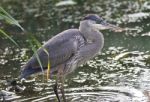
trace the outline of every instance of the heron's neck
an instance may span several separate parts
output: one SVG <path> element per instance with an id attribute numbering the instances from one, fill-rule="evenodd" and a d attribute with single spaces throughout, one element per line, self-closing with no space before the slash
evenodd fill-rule
<path id="1" fill-rule="evenodd" d="M 99 31 L 99 30 L 93 28 L 91 24 L 87 21 L 81 21 L 80 24 L 79 30 L 87 41 L 89 41 L 95 43 L 95 46 L 99 46 L 99 47 L 101 50 L 104 44 L 104 38 L 102 33 L 100 32 Z"/>

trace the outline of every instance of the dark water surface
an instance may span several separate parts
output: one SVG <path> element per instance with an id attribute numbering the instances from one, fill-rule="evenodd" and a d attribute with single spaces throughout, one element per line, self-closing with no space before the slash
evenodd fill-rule
<path id="1" fill-rule="evenodd" d="M 112 23 L 127 29 L 126 31 L 118 33 L 110 31 L 101 31 L 104 35 L 105 39 L 105 45 L 101 53 L 97 57 L 90 61 L 85 65 L 78 68 L 75 72 L 68 76 L 65 82 L 65 89 L 68 102 L 148 102 L 150 94 L 150 51 L 149 53 L 150 45 L 150 0 L 86 0 L 88 1 L 80 0 L 70 1 L 66 3 L 62 2 L 59 0 L 28 0 L 24 1 L 16 0 L 1 0 L 0 5 L 7 11 L 15 18 L 19 21 L 22 26 L 29 32 L 33 34 L 39 41 L 43 43 L 56 34 L 66 29 L 72 28 L 76 28 L 79 26 L 79 22 L 83 16 L 89 13 L 95 13 L 100 15 L 108 21 Z M 0 97 L 0 101 L 6 98 L 6 100 L 12 100 L 15 102 L 50 102 L 48 101 L 56 102 L 56 98 L 53 92 L 52 86 L 55 82 L 54 80 L 50 80 L 47 82 L 40 76 L 33 77 L 27 82 L 23 85 L 27 88 L 23 92 L 19 93 L 7 93 L 7 89 L 6 80 L 16 78 L 19 76 L 20 67 L 31 57 L 33 53 L 29 45 L 28 40 L 28 35 L 20 31 L 17 27 L 13 26 L 9 26 L 5 24 L 0 25 L 7 33 L 12 34 L 13 39 L 20 45 L 20 49 L 13 44 L 7 39 L 3 37 L 0 38 L 0 87 L 1 93 L 7 94 L 3 97 Z"/>

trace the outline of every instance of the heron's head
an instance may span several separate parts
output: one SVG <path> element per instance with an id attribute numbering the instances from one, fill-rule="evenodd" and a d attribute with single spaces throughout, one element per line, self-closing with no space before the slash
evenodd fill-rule
<path id="1" fill-rule="evenodd" d="M 110 29 L 114 31 L 118 31 L 117 32 L 124 30 L 123 29 L 114 25 L 107 22 L 102 18 L 95 14 L 91 14 L 87 15 L 86 17 L 84 17 L 83 21 L 87 21 L 89 25 L 93 27 L 94 29 L 101 30 Z"/>

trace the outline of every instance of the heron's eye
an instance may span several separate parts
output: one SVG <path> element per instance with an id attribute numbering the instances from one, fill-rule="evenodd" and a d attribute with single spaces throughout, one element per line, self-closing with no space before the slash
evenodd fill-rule
<path id="1" fill-rule="evenodd" d="M 97 19 L 96 23 L 99 24 L 102 22 L 98 20 Z"/>
<path id="2" fill-rule="evenodd" d="M 98 24 L 100 24 L 104 21 L 101 19 L 100 19 L 96 20 L 97 25 Z"/>

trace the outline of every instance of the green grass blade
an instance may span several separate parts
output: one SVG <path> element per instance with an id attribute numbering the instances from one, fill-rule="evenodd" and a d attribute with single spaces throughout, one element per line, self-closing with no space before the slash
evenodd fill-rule
<path id="1" fill-rule="evenodd" d="M 23 27 L 19 24 L 17 20 L 16 20 L 9 14 L 1 7 L 0 8 L 0 12 L 1 16 L 0 14 L 1 18 L 0 16 L 1 20 L 2 18 L 8 22 L 8 23 L 13 24 L 19 27 L 19 29 L 20 27 L 22 31 L 24 31 Z"/>
<path id="2" fill-rule="evenodd" d="M 42 73 L 44 74 L 44 72 L 43 67 L 38 54 L 37 51 L 37 50 L 34 46 L 31 40 L 29 40 L 30 45 L 36 57 L 41 68 Z"/>
<path id="3" fill-rule="evenodd" d="M 42 47 L 41 43 L 30 33 L 29 36 L 31 40 L 32 38 L 32 40 L 38 47 Z"/>
<path id="4" fill-rule="evenodd" d="M 0 13 L 0 20 L 4 20 L 3 14 Z"/>
<path id="5" fill-rule="evenodd" d="M 17 46 L 19 47 L 19 45 L 7 34 L 1 29 L 0 30 L 1 35 L 2 34 L 9 39 Z"/>

